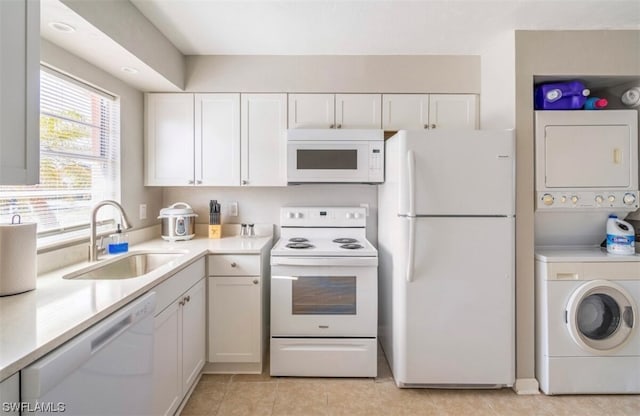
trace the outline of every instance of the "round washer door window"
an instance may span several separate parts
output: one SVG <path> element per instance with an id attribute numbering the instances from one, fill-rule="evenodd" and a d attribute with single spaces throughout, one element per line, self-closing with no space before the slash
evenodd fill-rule
<path id="1" fill-rule="evenodd" d="M 574 341 L 585 350 L 592 352 L 601 353 L 613 350 L 623 345 L 630 336 L 637 312 L 636 307 L 626 290 L 614 282 L 600 280 L 586 283 L 573 293 L 567 305 L 567 323 L 569 331 Z"/>

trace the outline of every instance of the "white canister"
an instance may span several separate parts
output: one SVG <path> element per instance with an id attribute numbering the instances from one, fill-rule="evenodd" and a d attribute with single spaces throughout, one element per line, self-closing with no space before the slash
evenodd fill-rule
<path id="1" fill-rule="evenodd" d="M 10 224 L 0 224 L 0 296 L 12 295 L 36 289 L 37 265 L 37 254 L 36 237 L 37 223 L 21 223 L 19 215 L 14 215 Z"/>
<path id="2" fill-rule="evenodd" d="M 623 255 L 635 255 L 635 234 L 633 226 L 628 222 L 618 219 L 616 215 L 610 215 L 607 221 L 606 229 L 607 233 L 606 244 L 608 253 Z"/>

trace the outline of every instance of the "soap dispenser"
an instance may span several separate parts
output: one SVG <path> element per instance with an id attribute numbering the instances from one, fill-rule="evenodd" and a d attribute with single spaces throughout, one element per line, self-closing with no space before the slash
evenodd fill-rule
<path id="1" fill-rule="evenodd" d="M 116 233 L 110 235 L 109 238 L 110 240 L 108 246 L 108 254 L 113 254 L 124 253 L 128 252 L 128 246 L 127 235 L 122 233 L 121 225 L 118 223 Z"/>

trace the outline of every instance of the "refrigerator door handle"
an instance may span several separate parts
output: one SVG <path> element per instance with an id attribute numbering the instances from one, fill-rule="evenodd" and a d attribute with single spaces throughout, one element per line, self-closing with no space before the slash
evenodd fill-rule
<path id="1" fill-rule="evenodd" d="M 407 257 L 407 262 L 406 279 L 409 284 L 413 281 L 414 266 L 415 258 L 414 252 L 415 250 L 415 229 L 416 217 L 407 217 L 409 228 L 408 250 Z"/>
<path id="2" fill-rule="evenodd" d="M 407 215 L 410 217 L 415 217 L 415 155 L 413 150 L 409 150 L 407 153 L 408 182 L 408 211 Z"/>

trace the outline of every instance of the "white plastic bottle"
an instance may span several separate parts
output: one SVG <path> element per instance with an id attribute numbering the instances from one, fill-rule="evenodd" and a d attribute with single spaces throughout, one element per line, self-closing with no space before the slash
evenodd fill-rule
<path id="1" fill-rule="evenodd" d="M 632 225 L 625 221 L 618 219 L 616 215 L 610 215 L 607 221 L 606 229 L 607 235 L 606 244 L 608 253 L 622 255 L 635 255 L 635 233 Z"/>

